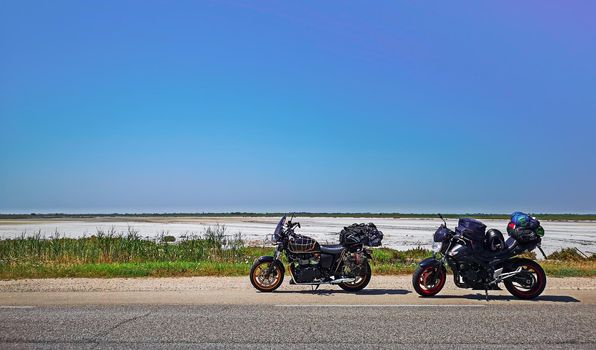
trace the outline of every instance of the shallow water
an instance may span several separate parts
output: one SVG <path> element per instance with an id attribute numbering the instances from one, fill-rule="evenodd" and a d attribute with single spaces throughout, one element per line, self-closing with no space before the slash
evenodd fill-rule
<path id="1" fill-rule="evenodd" d="M 178 237 L 189 234 L 202 234 L 207 226 L 216 224 L 225 225 L 229 235 L 241 232 L 244 239 L 252 245 L 261 245 L 265 236 L 272 233 L 279 218 L 250 218 L 226 217 L 224 218 L 187 218 L 147 219 L 154 222 L 125 221 L 85 220 L 18 222 L 0 222 L 0 238 L 15 238 L 24 234 L 28 236 L 40 232 L 42 236 L 49 237 L 57 232 L 64 237 L 79 237 L 95 235 L 99 229 L 107 233 L 112 228 L 118 233 L 126 233 L 130 226 L 142 236 L 152 238 L 162 233 Z M 318 239 L 321 243 L 337 243 L 339 231 L 345 226 L 359 222 L 374 222 L 384 234 L 383 246 L 398 249 L 406 249 L 418 246 L 430 248 L 432 235 L 441 222 L 437 219 L 341 218 L 314 217 L 316 218 L 295 218 L 303 227 L 296 232 Z M 547 253 L 566 247 L 575 247 L 586 253 L 596 253 L 596 222 L 565 222 L 541 221 L 546 232 L 542 246 Z M 489 227 L 506 231 L 507 220 L 482 220 Z M 448 223 L 449 227 L 454 228 L 458 220 L 450 219 Z"/>

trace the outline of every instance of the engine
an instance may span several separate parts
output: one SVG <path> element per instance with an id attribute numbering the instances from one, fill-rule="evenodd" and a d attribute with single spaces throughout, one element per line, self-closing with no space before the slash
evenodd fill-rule
<path id="1" fill-rule="evenodd" d="M 473 287 L 481 285 L 489 281 L 489 277 L 485 269 L 474 263 L 466 264 L 460 263 L 458 267 L 458 271 L 464 283 L 461 287 Z"/>
<path id="2" fill-rule="evenodd" d="M 322 278 L 322 274 L 320 266 L 320 255 L 312 253 L 314 254 L 292 254 L 290 258 L 292 263 L 291 262 L 290 268 L 292 269 L 292 273 L 297 283 L 307 283 Z"/>
<path id="3" fill-rule="evenodd" d="M 301 283 L 305 283 L 312 282 L 321 278 L 322 277 L 321 270 L 317 267 L 305 267 L 299 266 L 294 269 L 294 275 L 296 282 Z"/>

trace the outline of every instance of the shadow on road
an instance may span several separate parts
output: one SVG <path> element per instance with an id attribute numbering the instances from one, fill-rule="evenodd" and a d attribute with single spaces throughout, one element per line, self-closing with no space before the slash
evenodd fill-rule
<path id="1" fill-rule="evenodd" d="M 580 300 L 570 296 L 548 295 L 544 295 L 532 300 L 522 300 L 524 301 L 533 302 L 544 301 L 564 303 L 576 302 L 580 302 Z M 447 299 L 459 299 L 482 300 L 486 300 L 486 296 L 483 294 L 470 294 L 466 295 L 437 295 L 432 298 Z M 489 300 L 504 301 L 523 301 L 513 296 L 503 295 L 489 295 Z"/>
<path id="2" fill-rule="evenodd" d="M 367 295 L 403 295 L 411 293 L 411 291 L 402 289 L 365 289 L 361 291 L 357 292 L 350 292 L 339 290 L 319 289 L 321 290 L 309 290 L 291 291 L 285 290 L 279 291 L 275 291 L 276 295 L 278 293 L 307 294 L 328 295 L 337 294 L 344 294 Z"/>

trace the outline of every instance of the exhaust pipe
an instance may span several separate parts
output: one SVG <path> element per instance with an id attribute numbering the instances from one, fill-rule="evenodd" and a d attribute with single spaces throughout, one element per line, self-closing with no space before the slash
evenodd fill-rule
<path id="1" fill-rule="evenodd" d="M 331 284 L 334 284 L 349 283 L 356 281 L 356 278 L 341 278 L 339 279 L 328 282 Z"/>

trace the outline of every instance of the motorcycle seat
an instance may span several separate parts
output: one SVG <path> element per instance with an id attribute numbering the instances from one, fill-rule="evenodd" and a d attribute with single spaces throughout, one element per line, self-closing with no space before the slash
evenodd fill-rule
<path id="1" fill-rule="evenodd" d="M 506 245 L 505 249 L 497 252 L 491 252 L 485 251 L 481 252 L 477 258 L 479 258 L 479 260 L 489 264 L 490 265 L 498 263 L 504 259 L 506 259 L 512 256 L 514 251 L 519 245 L 517 241 L 512 238 L 508 238 L 505 243 Z"/>
<path id="2" fill-rule="evenodd" d="M 518 244 L 517 240 L 512 237 L 509 237 L 506 241 L 506 250 L 512 251 L 514 248 L 518 246 Z"/>
<path id="3" fill-rule="evenodd" d="M 344 249 L 344 246 L 340 244 L 336 244 L 334 245 L 321 245 L 320 247 L 321 253 L 329 254 L 333 255 L 337 255 L 341 254 Z"/>

